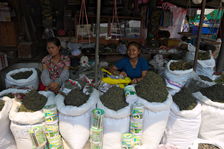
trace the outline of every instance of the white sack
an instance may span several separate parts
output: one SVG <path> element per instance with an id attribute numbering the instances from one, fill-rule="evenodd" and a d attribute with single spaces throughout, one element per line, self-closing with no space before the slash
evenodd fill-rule
<path id="1" fill-rule="evenodd" d="M 15 100 L 13 102 L 13 105 L 10 111 L 9 116 L 11 123 L 10 128 L 16 141 L 16 143 L 17 149 L 32 149 L 32 141 L 30 136 L 29 133 L 30 128 L 34 126 L 38 126 L 41 125 L 42 127 L 44 120 L 44 114 L 42 110 L 41 110 L 34 112 L 18 112 L 21 103 Z M 46 97 L 47 97 L 47 101 L 46 105 L 49 105 L 53 103 L 54 99 L 54 93 L 47 91 L 49 92 L 41 91 L 40 91 L 38 92 Z"/>
<path id="2" fill-rule="evenodd" d="M 193 61 L 194 60 L 196 47 L 190 43 L 188 45 L 188 52 L 186 53 L 185 60 L 188 61 Z"/>
<path id="3" fill-rule="evenodd" d="M 4 100 L 5 102 L 5 104 L 3 108 L 0 112 L 0 149 L 16 149 L 16 145 L 12 134 L 11 135 L 10 126 L 10 121 L 8 117 L 9 116 L 9 112 L 11 108 L 12 104 L 12 99 L 11 99 L 8 97 L 3 97 L 5 98 L 1 99 L 0 100 Z"/>
<path id="4" fill-rule="evenodd" d="M 197 139 L 201 121 L 201 105 L 199 102 L 194 109 L 190 110 L 184 110 L 180 111 L 178 106 L 174 103 L 171 105 L 171 109 L 168 121 L 165 132 L 164 134 L 162 143 L 166 144 L 170 144 L 176 146 L 177 148 L 184 149 L 188 149 L 189 146 L 191 146 L 195 139 L 196 140 Z"/>
<path id="5" fill-rule="evenodd" d="M 24 87 L 34 89 L 38 89 L 39 83 L 38 75 L 36 70 L 33 68 L 19 68 L 21 69 L 16 69 L 11 71 L 6 74 L 5 81 L 6 88 L 12 87 L 13 86 L 20 87 Z M 27 71 L 31 71 L 33 72 L 30 77 L 26 79 L 22 79 L 16 80 L 11 77 L 13 75 L 20 72 L 24 72 Z"/>
<path id="6" fill-rule="evenodd" d="M 202 106 L 202 111 L 201 115 L 202 117 L 200 129 L 199 133 L 199 137 L 206 140 L 218 142 L 223 143 L 224 141 L 224 118 L 223 120 L 224 114 L 224 103 L 213 102 L 213 101 L 209 99 L 205 96 L 204 96 L 199 92 L 195 92 L 197 93 L 193 93 L 193 96 L 199 100 L 201 102 Z"/>
<path id="7" fill-rule="evenodd" d="M 176 70 L 172 71 L 170 68 L 170 64 L 173 62 L 178 62 L 175 60 L 170 60 L 167 65 L 167 67 L 165 71 L 166 84 L 167 86 L 168 87 L 172 89 L 179 90 L 184 86 L 188 79 L 192 77 L 193 73 L 193 68 L 192 68 L 188 70 Z"/>
<path id="8" fill-rule="evenodd" d="M 63 138 L 67 143 L 70 148 L 75 149 L 82 149 L 85 145 L 89 138 L 90 120 L 91 116 L 91 112 L 96 106 L 97 100 L 99 100 L 99 92 L 96 90 L 94 90 L 87 102 L 79 107 L 73 106 L 65 106 L 64 101 L 64 96 L 63 96 L 59 94 L 56 96 L 56 102 L 57 108 L 59 112 L 59 126 L 60 132 Z"/>
<path id="9" fill-rule="evenodd" d="M 156 149 L 160 142 L 166 127 L 170 111 L 170 107 L 173 101 L 171 95 L 168 95 L 167 99 L 163 103 L 151 102 L 146 101 L 146 100 L 139 97 L 138 102 L 143 104 L 145 109 L 144 111 L 143 120 L 143 144 L 142 148 L 151 149 Z"/>
<path id="10" fill-rule="evenodd" d="M 212 79 L 214 71 L 215 65 L 215 61 L 213 57 L 211 59 L 207 60 L 198 60 L 197 63 L 196 72 L 199 76 L 200 75 L 206 76 Z"/>
<path id="11" fill-rule="evenodd" d="M 103 121 L 103 127 L 104 131 L 103 140 L 103 149 L 121 149 L 121 138 L 123 133 L 127 133 L 129 131 L 130 115 L 130 105 L 127 106 L 117 111 L 112 110 L 104 106 L 100 100 L 99 100 L 97 104 L 97 107 L 104 110 L 105 112 L 104 118 Z"/>

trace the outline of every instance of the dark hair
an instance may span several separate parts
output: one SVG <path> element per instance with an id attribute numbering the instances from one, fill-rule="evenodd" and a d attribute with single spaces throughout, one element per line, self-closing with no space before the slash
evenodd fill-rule
<path id="1" fill-rule="evenodd" d="M 129 48 L 131 46 L 136 46 L 140 51 L 142 46 L 138 43 L 134 41 L 130 42 L 129 41 L 127 48 Z"/>
<path id="2" fill-rule="evenodd" d="M 59 47 L 60 46 L 61 46 L 60 40 L 58 38 L 52 37 L 51 39 L 50 37 L 47 41 L 47 43 L 52 43 Z"/>

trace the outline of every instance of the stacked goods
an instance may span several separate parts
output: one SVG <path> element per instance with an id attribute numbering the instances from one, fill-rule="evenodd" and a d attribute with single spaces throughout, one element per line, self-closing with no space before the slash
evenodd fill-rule
<path id="1" fill-rule="evenodd" d="M 45 133 L 48 141 L 49 147 L 51 149 L 62 149 L 63 147 L 62 140 L 61 136 L 59 132 L 58 119 L 58 115 L 57 110 L 55 105 L 47 105 L 49 106 L 45 106 L 43 110 L 45 119 Z"/>
<path id="2" fill-rule="evenodd" d="M 224 137 L 224 125 L 223 127 L 224 120 L 219 117 L 224 117 L 224 94 L 223 89 L 224 91 L 224 86 L 220 84 L 217 84 L 206 88 L 202 88 L 200 91 L 200 92 L 193 93 L 194 97 L 196 97 L 198 101 L 199 100 L 202 105 L 202 111 L 201 116 L 202 114 L 202 119 L 199 133 L 199 137 L 210 141 L 214 140 L 218 143 L 223 143 Z"/>
<path id="3" fill-rule="evenodd" d="M 218 149 L 220 148 L 216 146 L 211 144 L 200 143 L 198 146 L 198 149 Z"/>
<path id="4" fill-rule="evenodd" d="M 172 92 L 178 92 L 186 83 L 188 79 L 192 77 L 193 73 L 192 63 L 191 62 L 177 61 L 172 60 L 168 62 L 166 70 L 165 69 L 166 86 L 175 91 Z"/>
<path id="5" fill-rule="evenodd" d="M 103 148 L 106 149 L 117 148 L 121 148 L 121 142 L 122 134 L 127 132 L 129 131 L 130 115 L 130 105 L 125 102 L 125 99 L 124 90 L 115 86 L 114 86 L 101 96 L 100 99 L 97 104 L 97 107 L 104 110 L 105 111 L 104 120 L 104 127 L 103 144 Z"/>
<path id="6" fill-rule="evenodd" d="M 34 72 L 30 71 L 25 71 L 23 72 L 19 72 L 12 75 L 11 76 L 12 78 L 16 80 L 25 79 L 29 78 L 32 74 Z"/>
<path id="7" fill-rule="evenodd" d="M 185 110 L 190 110 L 194 109 L 197 104 L 195 97 L 192 96 L 192 94 L 189 89 L 185 88 L 182 88 L 182 90 L 174 95 L 173 98 L 173 100 L 177 106 L 178 106 L 180 111 Z"/>
<path id="8" fill-rule="evenodd" d="M 127 106 L 128 106 L 128 102 L 127 104 L 125 100 L 124 90 L 118 87 L 114 86 L 115 87 L 110 88 L 106 93 L 102 95 L 100 99 L 104 106 L 115 111 L 117 111 Z"/>
<path id="9" fill-rule="evenodd" d="M 136 85 L 135 89 L 139 97 L 143 98 L 149 102 L 164 102 L 167 98 L 168 92 L 166 88 L 164 80 L 157 74 L 153 72 L 149 71 L 151 72 L 148 72 L 144 79 Z"/>
<path id="10" fill-rule="evenodd" d="M 156 148 L 160 142 L 165 129 L 165 128 L 168 118 L 170 110 L 170 106 L 172 102 L 172 98 L 167 92 L 165 84 L 163 80 L 160 76 L 153 72 L 148 72 L 146 77 L 140 82 L 136 85 L 135 89 L 138 97 L 137 98 L 137 102 L 143 105 L 144 105 L 143 124 L 143 137 L 142 135 L 143 143 L 143 147 L 150 149 L 152 148 Z M 127 95 L 127 100 L 128 102 L 129 98 Z"/>
<path id="11" fill-rule="evenodd" d="M 42 110 L 44 106 L 45 106 L 54 101 L 55 96 L 54 93 L 50 92 L 40 91 L 39 92 L 31 90 L 31 91 L 25 94 L 23 98 L 24 99 L 21 99 L 22 104 L 17 100 L 13 100 L 13 105 L 10 111 L 9 116 L 11 123 L 10 128 L 13 134 L 16 141 L 17 149 L 32 148 L 43 146 L 47 143 L 44 139 L 46 135 L 43 133 L 44 127 L 44 114 Z"/>
<path id="12" fill-rule="evenodd" d="M 65 105 L 77 106 L 78 107 L 82 105 L 87 102 L 87 101 L 89 98 L 89 96 L 85 94 L 79 89 L 74 89 L 72 90 L 70 91 L 72 92 L 68 92 L 70 93 L 66 96 L 64 101 Z"/>
<path id="13" fill-rule="evenodd" d="M 47 98 L 43 95 L 38 93 L 37 91 L 33 90 L 31 91 L 26 94 L 25 95 L 22 100 L 22 104 L 19 109 L 19 112 L 33 112 L 41 110 L 45 105 L 47 101 Z"/>
<path id="14" fill-rule="evenodd" d="M 168 121 L 166 128 L 166 130 L 163 137 L 163 143 L 166 144 L 170 144 L 174 145 L 178 148 L 184 149 L 188 149 L 193 143 L 195 139 L 197 139 L 201 121 L 201 104 L 200 104 L 196 102 L 196 98 L 193 97 L 192 94 L 188 88 L 182 88 L 182 90 L 174 95 L 173 98 L 174 103 L 172 104 L 170 113 Z"/>
<path id="15" fill-rule="evenodd" d="M 192 62 L 178 61 L 174 62 L 173 61 L 170 65 L 170 68 L 172 71 L 177 70 L 187 70 L 192 69 L 193 65 Z"/>
<path id="16" fill-rule="evenodd" d="M 18 88 L 23 88 L 38 89 L 39 81 L 38 75 L 36 69 L 32 68 L 19 68 L 21 69 L 16 69 L 7 73 L 5 79 L 6 88 L 13 87 L 11 86 L 16 86 Z"/>
<path id="17" fill-rule="evenodd" d="M 0 110 L 1 112 L 5 104 L 5 101 L 1 100 L 0 101 Z"/>
<path id="18" fill-rule="evenodd" d="M 90 137 L 91 149 L 101 149 L 103 144 L 102 142 L 103 140 L 103 121 L 104 111 L 101 109 L 97 108 L 92 111 L 91 124 L 90 133 Z"/>
<path id="19" fill-rule="evenodd" d="M 207 60 L 211 58 L 211 55 L 209 51 L 205 51 L 207 52 L 199 52 L 198 55 L 198 60 Z"/>
<path id="20" fill-rule="evenodd" d="M 3 149 L 16 149 L 15 141 L 11 133 L 10 129 L 9 125 L 10 127 L 10 121 L 8 117 L 9 117 L 9 112 L 12 106 L 12 99 L 11 99 L 8 97 L 4 97 L 0 99 L 0 131 L 1 129 L 0 138 L 0 148 Z"/>
<path id="21" fill-rule="evenodd" d="M 89 138 L 90 132 L 90 124 L 91 110 L 95 108 L 97 100 L 99 100 L 99 92 L 96 90 L 93 91 L 90 96 L 87 96 L 83 94 L 80 90 L 74 89 L 65 97 L 62 95 L 58 94 L 56 97 L 56 105 L 59 112 L 59 127 L 60 133 L 62 136 L 64 140 L 69 147 L 69 148 L 80 149 L 84 148 L 85 145 Z"/>

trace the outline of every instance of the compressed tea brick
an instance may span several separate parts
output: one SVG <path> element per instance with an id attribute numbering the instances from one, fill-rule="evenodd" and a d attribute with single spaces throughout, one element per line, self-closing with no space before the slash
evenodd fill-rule
<path id="1" fill-rule="evenodd" d="M 138 96 L 145 99 L 150 102 L 164 102 L 167 98 L 168 92 L 166 88 L 166 85 L 164 81 L 161 77 L 161 76 L 151 71 L 149 71 L 142 81 L 141 81 L 136 85 L 135 89 Z"/>
<path id="2" fill-rule="evenodd" d="M 111 88 L 105 93 L 100 97 L 100 99 L 104 106 L 106 106 L 108 108 L 116 111 L 125 107 L 128 106 L 128 103 L 126 103 L 125 98 L 124 90 L 118 87 L 115 86 Z"/>
<path id="3" fill-rule="evenodd" d="M 30 71 L 24 71 L 26 72 L 21 72 L 11 75 L 12 78 L 16 80 L 25 79 L 29 78 L 32 74 L 34 72 Z"/>
<path id="4" fill-rule="evenodd" d="M 207 50 L 206 52 L 199 52 L 198 56 L 198 60 L 207 60 L 211 58 L 210 54 Z"/>
<path id="5" fill-rule="evenodd" d="M 33 90 L 32 90 L 26 94 L 25 95 L 22 100 L 22 104 L 19 110 L 19 112 L 30 112 L 30 111 L 34 112 L 42 109 L 45 105 L 47 101 L 47 98 L 43 95 L 39 94 L 37 91 Z M 26 111 L 23 111 L 24 110 Z"/>
<path id="6" fill-rule="evenodd" d="M 174 71 L 175 70 L 187 70 L 192 68 L 193 67 L 192 62 L 178 61 L 176 62 L 172 62 L 170 65 L 170 70 Z"/>
<path id="7" fill-rule="evenodd" d="M 216 146 L 211 144 L 201 143 L 198 145 L 198 149 L 218 149 L 220 148 Z"/>
<path id="8" fill-rule="evenodd" d="M 0 101 L 0 112 L 2 110 L 5 104 L 5 101 L 1 100 Z"/>
<path id="9" fill-rule="evenodd" d="M 205 88 L 201 89 L 200 92 L 205 96 L 211 100 L 215 102 L 219 102 L 224 103 L 224 85 L 218 84 Z"/>
<path id="10" fill-rule="evenodd" d="M 220 77 L 215 80 L 216 83 L 220 84 L 224 84 L 224 75 L 223 73 Z"/>
<path id="11" fill-rule="evenodd" d="M 199 75 L 200 78 L 205 81 L 212 82 L 214 81 L 212 80 L 208 77 L 207 76 Z"/>
<path id="12" fill-rule="evenodd" d="M 180 110 L 190 110 L 194 109 L 197 104 L 196 100 L 192 95 L 192 94 L 188 88 L 182 88 L 180 92 L 176 93 L 173 97 L 173 101 L 176 103 Z"/>
<path id="13" fill-rule="evenodd" d="M 70 93 L 69 91 L 69 94 L 66 96 L 64 101 L 65 105 L 77 106 L 78 107 L 82 105 L 87 102 L 87 101 L 89 98 L 89 96 L 83 93 L 81 90 L 77 89 L 73 89 Z"/>

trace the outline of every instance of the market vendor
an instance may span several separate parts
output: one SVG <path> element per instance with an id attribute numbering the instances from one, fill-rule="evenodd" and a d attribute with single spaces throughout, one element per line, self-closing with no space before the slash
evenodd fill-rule
<path id="1" fill-rule="evenodd" d="M 141 46 L 139 43 L 135 42 L 130 42 L 127 47 L 127 57 L 124 58 L 120 60 L 112 67 L 112 71 L 118 70 L 122 76 L 127 76 L 131 78 L 132 79 L 132 83 L 135 84 L 142 80 L 146 75 L 149 68 L 148 62 L 142 57 L 140 56 L 141 52 Z"/>
<path id="2" fill-rule="evenodd" d="M 52 91 L 56 93 L 58 92 L 60 88 L 64 81 L 69 79 L 69 73 L 70 59 L 68 56 L 64 56 L 60 53 L 61 47 L 60 40 L 56 38 L 51 38 L 47 40 L 47 50 L 49 54 L 42 59 L 43 70 L 41 75 L 41 79 L 42 83 L 40 86 L 40 90 L 45 90 L 47 89 Z"/>

